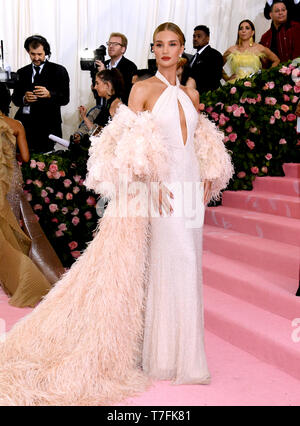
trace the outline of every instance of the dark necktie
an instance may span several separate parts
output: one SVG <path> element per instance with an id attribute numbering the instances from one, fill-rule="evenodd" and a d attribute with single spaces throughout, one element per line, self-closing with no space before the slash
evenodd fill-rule
<path id="1" fill-rule="evenodd" d="M 34 68 L 36 72 L 35 76 L 34 77 L 34 85 L 38 85 L 39 78 L 40 74 L 40 67 L 38 66 L 34 66 Z"/>

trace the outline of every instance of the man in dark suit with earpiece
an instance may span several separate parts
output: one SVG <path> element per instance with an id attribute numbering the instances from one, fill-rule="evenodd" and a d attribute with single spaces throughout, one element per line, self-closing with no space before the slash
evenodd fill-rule
<path id="1" fill-rule="evenodd" d="M 68 104 L 70 96 L 69 81 L 69 76 L 67 70 L 62 66 L 48 61 L 51 55 L 50 45 L 44 37 L 38 35 L 34 35 L 26 39 L 24 47 L 28 53 L 32 63 L 18 70 L 18 79 L 12 97 L 14 104 L 19 107 L 15 117 L 22 122 L 25 128 L 30 151 L 34 153 L 46 153 L 54 149 L 54 143 L 49 140 L 49 134 L 53 134 L 62 138 L 62 132 L 61 125 L 62 121 L 61 114 L 61 106 Z"/>
<path id="2" fill-rule="evenodd" d="M 210 37 L 210 32 L 209 28 L 203 25 L 195 26 L 193 37 L 193 45 L 194 49 L 197 49 L 197 53 L 191 58 L 190 65 L 190 71 L 189 76 L 195 80 L 197 89 L 200 94 L 209 91 L 217 89 L 220 85 L 220 81 L 222 78 L 223 62 L 223 58 L 220 52 L 213 48 L 209 45 Z"/>

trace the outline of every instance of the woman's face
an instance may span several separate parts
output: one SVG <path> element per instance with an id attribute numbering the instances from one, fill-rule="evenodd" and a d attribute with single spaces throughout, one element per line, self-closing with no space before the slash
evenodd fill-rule
<path id="1" fill-rule="evenodd" d="M 154 42 L 153 51 L 155 55 L 157 63 L 157 66 L 168 68 L 173 66 L 177 67 L 178 60 L 180 56 L 184 51 L 184 47 L 181 43 L 177 34 L 173 32 L 168 30 L 164 30 L 156 34 Z"/>
<path id="2" fill-rule="evenodd" d="M 254 34 L 254 32 L 251 27 L 251 25 L 247 22 L 243 22 L 240 24 L 239 31 L 239 38 L 244 41 L 246 41 L 250 39 Z"/>
<path id="3" fill-rule="evenodd" d="M 96 77 L 95 84 L 95 88 L 97 92 L 99 97 L 107 97 L 108 95 L 109 90 L 109 86 L 107 82 L 105 82 L 98 77 Z"/>

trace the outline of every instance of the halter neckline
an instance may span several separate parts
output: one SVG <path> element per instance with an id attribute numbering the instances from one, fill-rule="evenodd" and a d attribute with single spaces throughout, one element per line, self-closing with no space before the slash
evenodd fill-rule
<path id="1" fill-rule="evenodd" d="M 157 71 L 155 75 L 155 76 L 169 87 L 174 87 L 179 88 L 180 84 L 180 82 L 177 76 L 176 77 L 176 85 L 171 85 L 167 79 L 158 71 Z"/>

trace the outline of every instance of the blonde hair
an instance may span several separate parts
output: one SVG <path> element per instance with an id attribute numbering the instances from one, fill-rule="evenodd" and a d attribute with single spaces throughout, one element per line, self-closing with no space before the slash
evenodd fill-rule
<path id="1" fill-rule="evenodd" d="M 185 37 L 183 33 L 179 27 L 175 24 L 171 22 L 166 22 L 164 23 L 159 25 L 154 32 L 153 37 L 153 42 L 155 42 L 155 39 L 158 33 L 167 30 L 175 33 L 178 37 L 181 45 L 185 46 Z"/>
<path id="2" fill-rule="evenodd" d="M 114 33 L 111 33 L 109 38 L 116 37 L 117 37 L 121 38 L 122 42 L 121 45 L 127 49 L 128 42 L 127 38 L 124 34 L 116 32 L 112 32 Z"/>

